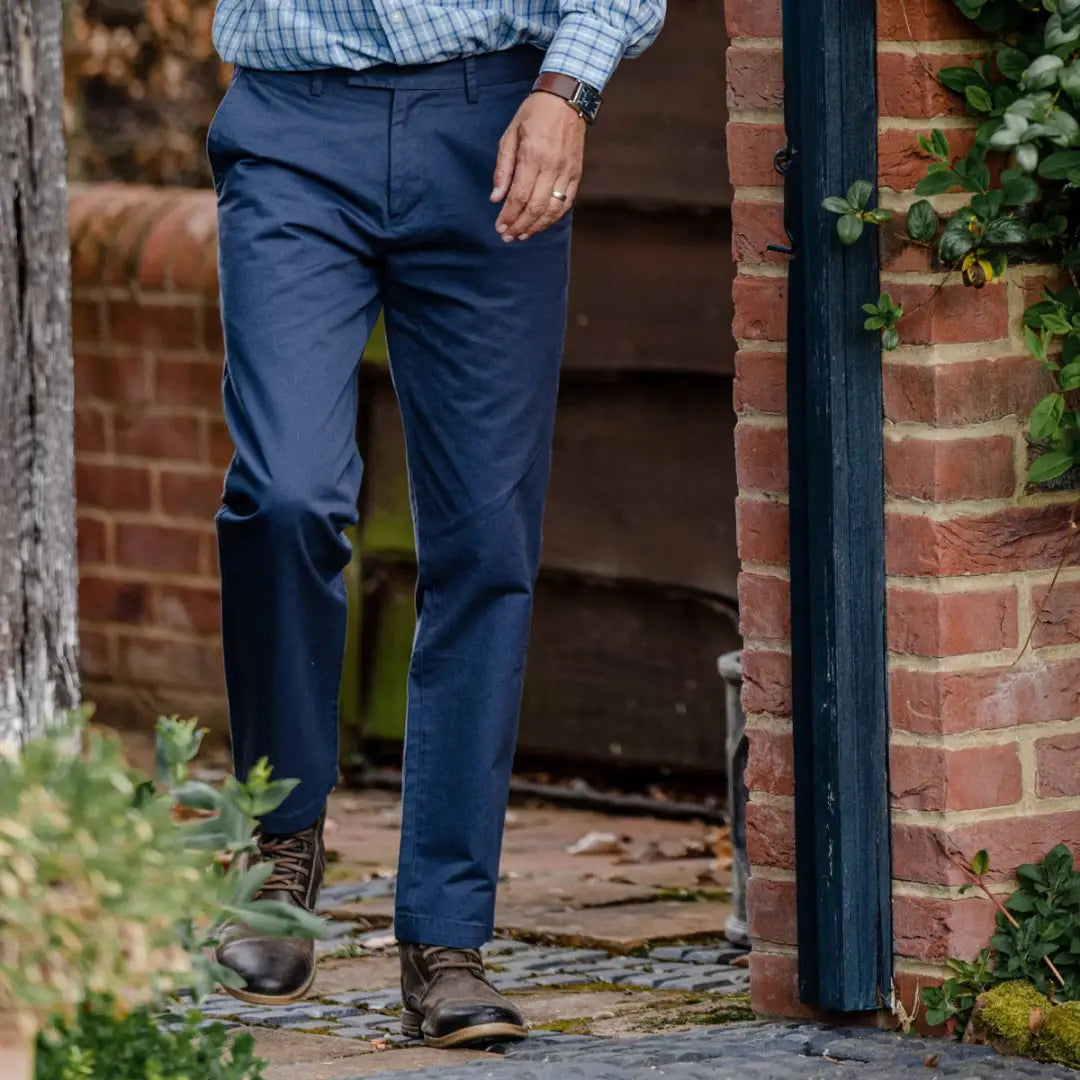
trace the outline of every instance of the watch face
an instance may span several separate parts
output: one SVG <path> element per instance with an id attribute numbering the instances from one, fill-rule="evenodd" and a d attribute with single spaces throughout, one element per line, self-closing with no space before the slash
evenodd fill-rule
<path id="1" fill-rule="evenodd" d="M 573 103 L 589 118 L 595 118 L 603 101 L 600 92 L 593 87 L 580 81 L 574 96 Z"/>

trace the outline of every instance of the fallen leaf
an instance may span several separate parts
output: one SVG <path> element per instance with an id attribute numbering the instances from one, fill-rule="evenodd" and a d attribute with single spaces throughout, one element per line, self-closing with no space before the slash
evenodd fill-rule
<path id="1" fill-rule="evenodd" d="M 731 962 L 731 966 L 738 968 L 749 968 L 749 954 L 745 954 L 734 958 Z"/>
<path id="2" fill-rule="evenodd" d="M 940 1058 L 938 1054 L 930 1054 L 925 1057 L 924 1062 L 925 1067 L 933 1069 L 938 1068 L 940 1062 Z"/>
<path id="3" fill-rule="evenodd" d="M 379 1039 L 373 1039 L 370 1044 L 373 1050 L 377 1052 L 385 1051 L 389 1049 L 387 1039 L 381 1038 Z"/>
<path id="4" fill-rule="evenodd" d="M 619 837 L 612 833 L 590 831 L 575 843 L 566 848 L 567 853 L 573 855 L 623 854 L 627 850 L 625 839 Z"/>

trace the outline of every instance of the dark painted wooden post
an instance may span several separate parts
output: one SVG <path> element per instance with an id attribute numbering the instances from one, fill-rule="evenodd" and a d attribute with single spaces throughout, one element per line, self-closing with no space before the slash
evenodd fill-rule
<path id="1" fill-rule="evenodd" d="M 788 333 L 792 620 L 800 994 L 804 1003 L 844 1011 L 875 1009 L 887 998 L 891 974 L 890 846 L 888 809 L 881 369 L 880 338 L 862 329 L 861 304 L 878 296 L 878 254 L 873 236 L 849 248 L 839 244 L 833 215 L 821 210 L 822 198 L 844 193 L 855 180 L 876 181 L 877 112 L 875 66 L 875 0 L 784 0 L 784 64 L 789 151 L 786 161 L 788 227 L 792 237 Z"/>

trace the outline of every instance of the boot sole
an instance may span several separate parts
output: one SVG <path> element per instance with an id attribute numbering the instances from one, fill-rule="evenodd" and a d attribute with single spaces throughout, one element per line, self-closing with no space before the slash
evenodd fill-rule
<path id="1" fill-rule="evenodd" d="M 221 987 L 227 994 L 245 1003 L 257 1005 L 286 1005 L 298 1002 L 307 996 L 314 982 L 316 973 L 314 966 L 312 972 L 305 984 L 296 991 L 288 995 L 271 995 L 259 994 L 243 989 Z"/>
<path id="2" fill-rule="evenodd" d="M 528 1027 L 504 1022 L 483 1024 L 462 1028 L 443 1036 L 438 1037 L 425 1035 L 422 1030 L 422 1017 L 418 1014 L 407 1009 L 402 1015 L 401 1024 L 402 1033 L 407 1037 L 413 1039 L 422 1039 L 426 1046 L 436 1049 L 448 1049 L 466 1047 L 479 1047 L 498 1042 L 523 1040 L 528 1034 Z"/>

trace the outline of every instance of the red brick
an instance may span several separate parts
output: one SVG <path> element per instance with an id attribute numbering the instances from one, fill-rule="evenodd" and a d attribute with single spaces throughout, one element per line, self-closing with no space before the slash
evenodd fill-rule
<path id="1" fill-rule="evenodd" d="M 142 302 L 113 300 L 108 303 L 106 312 L 111 343 L 159 349 L 192 349 L 201 345 L 196 308 L 192 306 L 156 304 Z"/>
<path id="2" fill-rule="evenodd" d="M 1018 607 L 1016 588 L 974 592 L 934 593 L 915 588 L 892 587 L 888 592 L 887 615 L 889 648 L 895 652 L 923 656 L 951 656 L 1016 647 L 1019 643 L 1017 616 Z"/>
<path id="3" fill-rule="evenodd" d="M 71 302 L 71 320 L 72 340 L 75 345 L 97 345 L 101 343 L 103 323 L 101 302 L 97 300 L 79 299 L 76 295 Z"/>
<path id="4" fill-rule="evenodd" d="M 794 881 L 774 881 L 752 876 L 748 883 L 747 903 L 750 934 L 755 939 L 789 945 L 797 945 L 796 887 Z"/>
<path id="5" fill-rule="evenodd" d="M 1071 659 L 1042 662 L 1029 660 L 1025 667 L 1007 666 L 956 672 L 916 671 L 894 666 L 890 673 L 890 722 L 899 729 L 928 734 L 949 734 L 980 729 L 1002 729 L 1030 723 L 1043 723 L 1075 718 L 1080 714 L 1080 660 Z"/>
<path id="6" fill-rule="evenodd" d="M 756 640 L 785 640 L 790 637 L 790 581 L 769 574 L 757 574 L 743 571 L 738 578 L 738 589 L 740 624 L 740 633 L 744 638 Z"/>
<path id="7" fill-rule="evenodd" d="M 942 3 L 938 0 L 906 0 L 902 4 L 892 0 L 877 0 L 877 34 L 879 39 L 907 42 L 928 40 L 979 39 L 983 36 L 976 26 L 959 12 L 952 3 Z"/>
<path id="8" fill-rule="evenodd" d="M 222 369 L 219 363 L 212 361 L 158 360 L 156 372 L 156 400 L 159 405 L 191 406 L 220 411 L 222 398 Z"/>
<path id="9" fill-rule="evenodd" d="M 780 49 L 743 48 L 736 45 L 728 49 L 726 55 L 726 72 L 728 83 L 727 101 L 729 112 L 741 110 L 779 110 L 783 108 L 783 84 L 782 55 Z"/>
<path id="10" fill-rule="evenodd" d="M 153 396 L 149 368 L 145 360 L 139 357 L 121 357 L 107 352 L 76 351 L 74 360 L 75 376 L 75 398 L 81 405 L 95 400 L 109 404 L 145 404 L 151 401 Z"/>
<path id="11" fill-rule="evenodd" d="M 142 249 L 147 235 L 162 215 L 167 214 L 176 201 L 176 194 L 165 189 L 158 189 L 151 194 L 147 189 L 138 189 L 139 197 L 132 200 L 121 217 L 117 220 L 111 233 L 105 255 L 101 280 L 107 285 L 128 286 L 138 281 Z"/>
<path id="12" fill-rule="evenodd" d="M 892 831 L 894 879 L 931 884 L 956 885 L 967 883 L 969 879 L 947 856 L 946 851 L 966 864 L 979 849 L 989 851 L 992 865 L 986 880 L 993 882 L 1012 881 L 1017 865 L 1039 860 L 1063 840 L 1077 853 L 1080 849 L 1080 810 L 1075 811 L 1022 816 L 1015 815 L 1002 819 L 975 822 L 943 830 L 940 826 L 894 823 Z"/>
<path id="13" fill-rule="evenodd" d="M 905 314 L 899 324 L 901 344 L 947 344 L 998 340 L 1009 335 L 1007 288 L 1004 284 L 989 285 L 981 290 L 953 284 L 940 289 L 930 285 L 893 284 L 884 287 L 895 301 L 903 305 Z"/>
<path id="14" fill-rule="evenodd" d="M 898 955 L 928 963 L 943 963 L 951 958 L 973 959 L 994 934 L 997 908 L 986 896 L 975 895 L 960 899 L 949 899 L 896 895 L 893 899 L 893 920 L 894 950 Z"/>
<path id="15" fill-rule="evenodd" d="M 76 468 L 76 493 L 78 502 L 84 506 L 114 510 L 133 511 L 150 509 L 150 476 L 147 468 L 110 464 L 92 464 L 79 461 Z"/>
<path id="16" fill-rule="evenodd" d="M 219 689 L 223 683 L 221 649 L 215 644 L 126 636 L 121 636 L 119 640 L 120 671 L 122 677 L 140 685 L 180 687 L 205 692 Z"/>
<path id="17" fill-rule="evenodd" d="M 893 978 L 897 998 L 905 1007 L 918 1013 L 912 1030 L 918 1034 L 940 1038 L 956 1034 L 956 1021 L 952 1021 L 950 1026 L 942 1025 L 931 1027 L 925 1023 L 926 1010 L 922 1008 L 915 1009 L 916 1002 L 921 1000 L 922 991 L 931 987 L 940 987 L 944 977 L 927 974 L 921 965 L 917 971 L 905 970 L 903 958 L 898 956 Z"/>
<path id="18" fill-rule="evenodd" d="M 1002 498 L 1012 495 L 1017 486 L 1014 439 L 1006 434 L 986 437 L 938 439 L 912 437 L 887 437 L 884 446 L 886 489 L 891 495 L 937 502 Z"/>
<path id="19" fill-rule="evenodd" d="M 786 410 L 786 356 L 773 353 L 761 353 L 739 350 L 735 357 L 735 377 L 733 387 L 733 403 L 737 414 L 752 411 L 773 414 L 783 414 Z"/>
<path id="20" fill-rule="evenodd" d="M 917 183 L 927 175 L 927 168 L 931 160 L 920 149 L 917 142 L 918 131 L 899 128 L 890 128 L 880 132 L 878 138 L 878 163 L 879 183 L 881 187 L 899 191 L 913 190 Z M 963 157 L 972 149 L 975 139 L 975 131 L 966 129 L 959 130 L 951 129 L 946 133 L 950 146 L 950 153 L 953 159 Z M 931 124 L 921 133 L 929 135 Z"/>
<path id="21" fill-rule="evenodd" d="M 892 225 L 879 229 L 879 245 L 882 271 L 891 272 L 917 272 L 928 273 L 934 271 L 933 247 L 929 244 L 924 245 L 915 243 L 907 237 L 907 214 L 903 212 L 896 212 Z"/>
<path id="22" fill-rule="evenodd" d="M 152 459 L 181 460 L 197 460 L 201 455 L 199 424 L 198 418 L 189 416 L 161 415 L 151 411 L 144 411 L 139 413 L 118 414 L 115 419 L 115 450 L 117 454 Z"/>
<path id="23" fill-rule="evenodd" d="M 725 24 L 730 38 L 747 37 L 756 37 L 779 38 L 782 32 L 781 15 L 781 3 L 777 0 L 724 0 Z"/>
<path id="24" fill-rule="evenodd" d="M 211 520 L 221 505 L 223 482 L 220 472 L 188 472 L 168 470 L 160 473 L 161 509 L 173 517 L 189 517 Z"/>
<path id="25" fill-rule="evenodd" d="M 794 794 L 793 753 L 792 737 L 790 733 L 783 734 L 754 728 L 749 735 L 749 754 L 746 775 L 746 785 L 751 792 L 764 792 L 772 795 L 789 796 Z"/>
<path id="26" fill-rule="evenodd" d="M 210 463 L 223 469 L 230 463 L 234 453 L 234 444 L 224 421 L 209 420 L 209 439 Z"/>
<path id="27" fill-rule="evenodd" d="M 80 564 L 104 563 L 108 561 L 108 525 L 102 520 L 79 514 L 77 524 L 77 543 L 78 557 Z"/>
<path id="28" fill-rule="evenodd" d="M 755 490 L 769 492 L 786 492 L 788 485 L 788 452 L 787 433 L 785 428 L 741 422 L 737 425 L 735 434 L 736 456 L 736 472 L 740 490 Z"/>
<path id="29" fill-rule="evenodd" d="M 791 809 L 756 803 L 752 798 L 747 807 L 747 849 L 751 867 L 766 866 L 793 870 L 795 866 L 795 846 L 794 815 Z"/>
<path id="30" fill-rule="evenodd" d="M 79 669 L 83 677 L 98 678 L 114 677 L 116 673 L 111 652 L 110 635 L 103 631 L 80 627 L 78 646 Z"/>
<path id="31" fill-rule="evenodd" d="M 742 656 L 743 673 L 742 704 L 747 713 L 769 713 L 779 716 L 790 716 L 792 711 L 791 696 L 791 658 L 787 654 L 754 649 L 745 649 Z"/>
<path id="32" fill-rule="evenodd" d="M 787 283 L 785 278 L 739 275 L 736 279 L 733 288 L 735 311 L 732 330 L 736 339 L 751 340 L 785 341 L 787 331 Z"/>
<path id="33" fill-rule="evenodd" d="M 123 566 L 178 573 L 198 573 L 201 568 L 201 553 L 205 537 L 200 531 L 194 529 L 122 522 L 117 525 L 117 563 Z"/>
<path id="34" fill-rule="evenodd" d="M 142 288 L 181 292 L 202 292 L 205 280 L 205 264 L 208 258 L 216 258 L 216 208 L 212 192 L 186 192 L 162 214 L 148 234 L 142 248 L 139 269 L 139 281 Z"/>
<path id="35" fill-rule="evenodd" d="M 774 159 L 777 152 L 787 144 L 783 124 L 745 123 L 734 121 L 727 125 L 728 160 L 731 183 L 736 187 L 780 187 L 783 180 L 774 168 Z"/>
<path id="36" fill-rule="evenodd" d="M 939 521 L 918 514 L 886 513 L 886 550 L 887 568 L 890 573 L 908 575 L 937 575 L 979 574 L 1043 568 L 1059 565 L 1068 537 L 1069 505 L 1049 505 L 1033 507 L 1005 507 L 993 513 L 961 516 Z M 1080 551 L 1073 546 L 1065 565 L 1076 565 L 1080 560 Z"/>
<path id="37" fill-rule="evenodd" d="M 922 120 L 939 116 L 967 116 L 964 98 L 950 91 L 937 80 L 936 73 L 943 67 L 970 64 L 974 57 L 971 53 L 923 54 L 918 57 L 901 53 L 879 52 L 877 60 L 878 76 L 878 111 L 880 116 L 918 119 Z M 928 65 L 934 74 L 929 73 L 924 65 Z"/>
<path id="38" fill-rule="evenodd" d="M 781 203 L 754 199 L 736 199 L 732 206 L 732 240 L 733 256 L 738 264 L 749 267 L 764 265 L 787 266 L 787 255 L 766 250 L 769 244 L 787 245 L 789 241 L 783 224 L 783 207 Z"/>
<path id="39" fill-rule="evenodd" d="M 946 425 L 958 425 L 981 422 L 1013 415 L 1026 416 L 1035 403 L 1050 389 L 1049 376 L 1032 357 L 1015 356 L 946 364 L 908 364 L 886 363 L 884 369 L 885 416 L 892 421 L 918 421 Z"/>
<path id="40" fill-rule="evenodd" d="M 894 806 L 903 809 L 930 811 L 980 809 L 999 806 L 1010 806 L 1020 801 L 1023 794 L 1022 771 L 1016 743 L 1008 743 L 1000 746 L 972 747 L 950 750 L 939 747 L 892 745 L 890 752 L 890 784 Z"/>
<path id="41" fill-rule="evenodd" d="M 1037 766 L 1037 794 L 1039 798 L 1072 797 L 1080 796 L 1080 733 L 1058 735 L 1038 740 L 1035 745 Z"/>
<path id="42" fill-rule="evenodd" d="M 107 449 L 108 439 L 108 415 L 100 409 L 89 407 L 76 407 L 74 420 L 75 444 L 77 453 L 102 453 Z"/>
<path id="43" fill-rule="evenodd" d="M 789 515 L 787 506 L 765 499 L 740 498 L 736 502 L 737 543 L 739 555 L 743 562 L 757 562 L 785 564 L 788 558 L 789 538 Z"/>
<path id="44" fill-rule="evenodd" d="M 1048 585 L 1032 588 L 1031 614 L 1035 625 L 1031 643 L 1036 647 L 1070 644 L 1080 641 L 1080 581 L 1059 581 L 1051 589 Z"/>
<path id="45" fill-rule="evenodd" d="M 209 635 L 218 635 L 220 631 L 220 591 L 215 588 L 203 588 L 192 586 L 163 584 L 155 589 L 154 603 L 155 623 L 162 628 Z"/>
<path id="46" fill-rule="evenodd" d="M 149 617 L 149 591 L 145 584 L 122 579 L 97 577 L 82 573 L 79 580 L 79 610 L 81 618 L 92 622 L 120 622 L 137 623 L 147 621 Z"/>
<path id="47" fill-rule="evenodd" d="M 113 245 L 115 234 L 131 208 L 141 202 L 144 190 L 128 184 L 106 184 L 82 196 L 76 195 L 78 209 L 68 217 L 73 223 L 71 260 L 73 281 L 76 285 L 88 283 L 100 285 L 103 280 L 105 261 Z"/>

